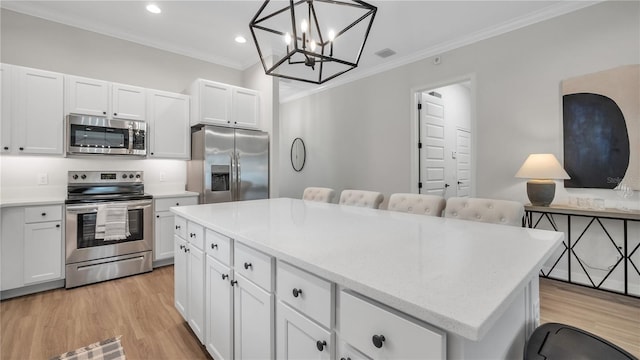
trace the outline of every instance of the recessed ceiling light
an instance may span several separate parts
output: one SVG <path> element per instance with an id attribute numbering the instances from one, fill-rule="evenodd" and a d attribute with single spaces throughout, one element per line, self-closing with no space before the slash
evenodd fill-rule
<path id="1" fill-rule="evenodd" d="M 235 41 L 238 43 L 246 43 L 246 39 L 243 36 L 239 35 L 240 36 L 236 36 Z"/>
<path id="2" fill-rule="evenodd" d="M 162 12 L 162 10 L 155 4 L 150 4 L 146 6 L 147 11 L 148 11 L 154 14 L 158 14 Z"/>

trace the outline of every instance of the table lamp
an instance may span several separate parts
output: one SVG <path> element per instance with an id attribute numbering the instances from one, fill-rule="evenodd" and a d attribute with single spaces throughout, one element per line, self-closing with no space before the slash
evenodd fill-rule
<path id="1" fill-rule="evenodd" d="M 570 177 L 553 154 L 530 154 L 514 177 L 521 178 L 526 178 L 530 179 L 527 183 L 527 195 L 532 205 L 537 206 L 549 206 L 554 198 L 556 185 L 554 179 L 569 179 Z"/>

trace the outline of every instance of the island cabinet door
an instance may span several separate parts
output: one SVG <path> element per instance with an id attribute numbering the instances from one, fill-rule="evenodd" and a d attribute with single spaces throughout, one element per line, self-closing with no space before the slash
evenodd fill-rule
<path id="1" fill-rule="evenodd" d="M 204 252 L 189 243 L 187 248 L 188 258 L 188 313 L 189 325 L 202 344 L 204 344 L 204 323 L 205 319 L 204 294 L 204 286 L 205 288 L 204 275 L 205 266 Z"/>
<path id="2" fill-rule="evenodd" d="M 277 338 L 277 358 L 290 360 L 301 359 L 316 359 L 320 360 L 332 358 L 333 346 L 332 334 L 328 331 L 296 311 L 285 304 L 279 301 L 277 311 L 277 326 L 276 330 Z"/>
<path id="3" fill-rule="evenodd" d="M 240 275 L 236 271 L 234 282 L 234 359 L 274 359 L 274 296 Z"/>
<path id="4" fill-rule="evenodd" d="M 233 275 L 229 267 L 222 264 L 207 254 L 206 259 L 206 270 L 205 283 L 206 281 L 205 297 L 206 301 L 205 308 L 206 319 L 205 344 L 208 351 L 213 358 L 217 360 L 229 360 L 233 359 L 233 342 L 232 338 L 233 330 L 233 293 L 231 285 Z"/>
<path id="5" fill-rule="evenodd" d="M 188 257 L 185 250 L 187 244 L 185 240 L 177 236 L 174 236 L 174 292 L 175 306 L 186 322 L 188 317 L 187 310 L 187 287 L 188 283 L 187 272 L 187 267 Z"/>
<path id="6" fill-rule="evenodd" d="M 391 310 L 351 292 L 340 291 L 339 322 L 339 332 L 342 339 L 368 356 L 375 359 L 446 359 L 446 334 L 428 325 Z"/>

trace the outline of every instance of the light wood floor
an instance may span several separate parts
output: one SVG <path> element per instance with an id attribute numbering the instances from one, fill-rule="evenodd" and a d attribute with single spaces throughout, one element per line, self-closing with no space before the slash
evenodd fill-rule
<path id="1" fill-rule="evenodd" d="M 59 289 L 0 302 L 0 359 L 44 359 L 112 336 L 123 335 L 122 341 L 127 359 L 211 359 L 174 308 L 173 299 L 173 266 L 168 266 L 149 273 L 68 290 Z M 640 300 L 584 288 L 550 280 L 542 279 L 540 289 L 542 322 L 559 322 L 579 327 L 603 337 L 619 345 L 640 358 Z"/>

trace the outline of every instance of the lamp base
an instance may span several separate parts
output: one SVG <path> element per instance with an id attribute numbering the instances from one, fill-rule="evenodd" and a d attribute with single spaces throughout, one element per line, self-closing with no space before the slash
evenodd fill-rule
<path id="1" fill-rule="evenodd" d="M 529 180 L 527 183 L 527 194 L 530 201 L 532 205 L 537 206 L 549 206 L 553 200 L 555 195 L 555 191 L 556 185 L 553 180 Z"/>

